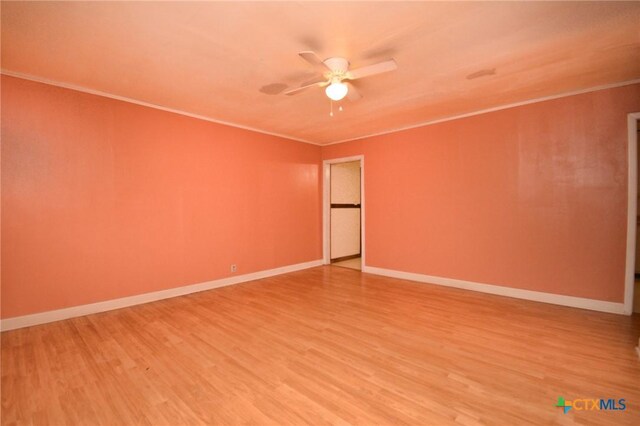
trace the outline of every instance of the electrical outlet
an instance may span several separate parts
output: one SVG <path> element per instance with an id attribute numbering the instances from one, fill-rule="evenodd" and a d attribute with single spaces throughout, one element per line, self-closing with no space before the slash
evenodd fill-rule
<path id="1" fill-rule="evenodd" d="M 237 266 L 236 264 L 232 264 L 230 268 L 231 272 L 234 273 L 237 271 Z"/>

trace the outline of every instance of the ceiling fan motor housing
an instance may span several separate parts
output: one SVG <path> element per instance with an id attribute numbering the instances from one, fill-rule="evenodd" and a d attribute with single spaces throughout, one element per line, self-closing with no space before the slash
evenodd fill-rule
<path id="1" fill-rule="evenodd" d="M 344 74 L 348 71 L 349 63 L 345 58 L 337 57 L 330 57 L 322 62 L 335 74 Z"/>

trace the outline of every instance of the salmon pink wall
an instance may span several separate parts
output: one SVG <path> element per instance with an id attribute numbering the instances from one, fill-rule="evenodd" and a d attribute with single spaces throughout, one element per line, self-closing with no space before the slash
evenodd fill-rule
<path id="1" fill-rule="evenodd" d="M 150 108 L 24 80 L 2 76 L 2 318 L 6 318 L 203 282 L 229 276 L 231 263 L 238 264 L 238 275 L 321 258 L 319 173 L 320 147 L 207 122 Z"/>
<path id="2" fill-rule="evenodd" d="M 323 148 L 323 159 L 365 154 L 366 266 L 615 302 L 623 302 L 626 237 L 627 185 L 627 113 L 640 111 L 640 85 L 636 84 L 522 106 Z"/>

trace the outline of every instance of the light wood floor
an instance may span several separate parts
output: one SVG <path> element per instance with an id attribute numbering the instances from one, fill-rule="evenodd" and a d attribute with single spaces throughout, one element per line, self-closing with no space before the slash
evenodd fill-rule
<path id="1" fill-rule="evenodd" d="M 359 257 L 342 261 L 334 263 L 331 265 L 334 266 L 345 267 L 358 270 L 361 270 L 361 258 Z"/>
<path id="2" fill-rule="evenodd" d="M 640 363 L 634 350 L 640 331 L 640 318 L 603 314 L 368 275 L 347 268 L 322 267 L 106 313 L 2 333 L 2 424 L 64 425 L 177 424 L 463 424 L 640 424 Z M 567 398 L 626 398 L 628 408 L 625 412 L 570 411 L 567 415 L 554 406 L 559 396 Z"/>

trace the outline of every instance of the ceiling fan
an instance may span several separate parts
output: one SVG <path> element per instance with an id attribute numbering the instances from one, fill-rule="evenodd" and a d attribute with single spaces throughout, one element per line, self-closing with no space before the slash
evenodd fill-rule
<path id="1" fill-rule="evenodd" d="M 325 87 L 325 93 L 332 101 L 338 101 L 342 99 L 346 96 L 352 101 L 356 101 L 362 97 L 350 81 L 366 77 L 391 71 L 397 69 L 397 64 L 394 59 L 391 59 L 371 65 L 349 70 L 349 62 L 345 58 L 339 57 L 331 57 L 322 61 L 313 51 L 304 51 L 299 53 L 302 58 L 323 74 L 322 75 L 303 83 L 298 87 L 285 91 L 284 95 L 293 95 L 314 86 L 321 87 Z"/>

